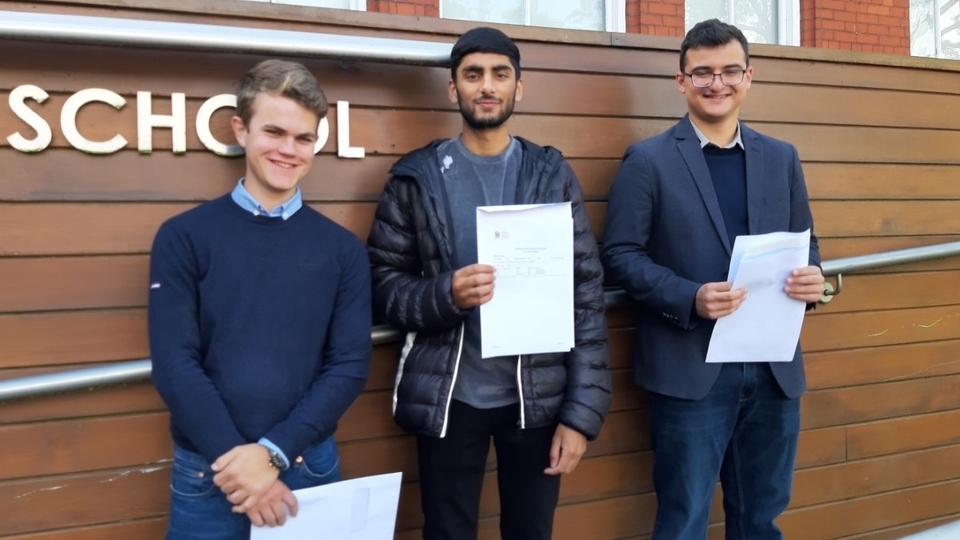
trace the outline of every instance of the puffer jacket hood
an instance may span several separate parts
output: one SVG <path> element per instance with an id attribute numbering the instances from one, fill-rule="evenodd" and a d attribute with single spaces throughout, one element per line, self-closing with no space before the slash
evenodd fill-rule
<path id="1" fill-rule="evenodd" d="M 406 334 L 394 391 L 394 417 L 399 426 L 411 433 L 442 437 L 446 432 L 448 411 L 460 361 L 464 320 L 469 313 L 454 304 L 450 285 L 454 267 L 454 252 L 446 210 L 449 206 L 435 149 L 445 140 L 437 140 L 397 161 L 379 202 L 367 245 L 372 265 L 374 314 Z M 523 355 L 518 359 L 517 378 L 521 396 L 521 427 L 539 427 L 559 422 L 584 434 L 590 440 L 596 438 L 609 407 L 611 395 L 606 321 L 604 315 L 603 274 L 578 181 L 560 152 L 517 137 L 523 150 L 515 200 L 522 205 L 571 201 L 574 224 L 574 268 L 575 346 L 570 352 Z"/>

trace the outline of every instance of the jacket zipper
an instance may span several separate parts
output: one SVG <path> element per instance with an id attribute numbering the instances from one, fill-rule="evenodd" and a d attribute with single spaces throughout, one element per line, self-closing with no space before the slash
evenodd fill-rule
<path id="1" fill-rule="evenodd" d="M 522 362 L 522 356 L 518 354 L 517 371 L 517 381 L 518 385 L 520 417 L 519 424 L 520 429 L 525 429 L 525 413 L 523 391 L 521 372 Z"/>
<path id="2" fill-rule="evenodd" d="M 460 328 L 459 342 L 453 377 L 449 392 L 447 396 L 447 400 L 444 413 L 443 423 L 440 435 L 440 438 L 444 438 L 447 432 L 449 417 L 449 411 L 452 401 L 452 396 L 455 385 L 456 384 L 460 361 L 462 353 L 462 348 L 465 331 L 464 330 L 465 323 L 462 321 Z"/>

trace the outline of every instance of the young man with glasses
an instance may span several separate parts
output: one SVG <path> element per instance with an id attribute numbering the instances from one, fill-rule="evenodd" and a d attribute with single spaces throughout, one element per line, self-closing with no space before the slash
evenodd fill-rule
<path id="1" fill-rule="evenodd" d="M 788 505 L 799 426 L 799 397 L 806 387 L 799 346 L 791 362 L 706 364 L 705 357 L 715 321 L 737 310 L 749 293 L 725 280 L 736 236 L 812 229 L 812 218 L 798 154 L 794 146 L 757 133 L 738 120 L 740 106 L 753 80 L 746 40 L 740 29 L 714 19 L 694 25 L 681 44 L 677 87 L 687 100 L 688 114 L 666 132 L 628 147 L 610 195 L 602 254 L 609 281 L 623 288 L 638 304 L 635 358 L 635 380 L 649 391 L 655 487 L 659 501 L 653 540 L 704 539 L 716 480 L 722 481 L 727 539 L 767 540 L 784 538 L 773 521 Z M 808 266 L 794 270 L 783 285 L 786 295 L 809 306 L 820 298 L 823 281 L 816 238 L 812 234 Z"/>

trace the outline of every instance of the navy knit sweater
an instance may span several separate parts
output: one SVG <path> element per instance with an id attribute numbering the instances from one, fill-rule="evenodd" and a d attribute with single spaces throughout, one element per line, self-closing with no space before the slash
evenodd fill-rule
<path id="1" fill-rule="evenodd" d="M 362 390 L 368 373 L 371 350 L 370 272 L 365 247 L 353 234 L 306 206 L 287 219 L 252 216 L 226 195 L 173 218 L 162 225 L 154 241 L 150 267 L 149 328 L 154 384 L 171 412 L 171 432 L 176 443 L 212 461 L 235 446 L 267 438 L 292 459 L 309 446 L 332 434 L 341 415 Z"/>
<path id="2" fill-rule="evenodd" d="M 748 227 L 745 152 L 739 147 L 724 149 L 719 148 L 713 145 L 708 145 L 702 149 L 717 196 L 731 248 L 737 236 L 749 234 Z"/>

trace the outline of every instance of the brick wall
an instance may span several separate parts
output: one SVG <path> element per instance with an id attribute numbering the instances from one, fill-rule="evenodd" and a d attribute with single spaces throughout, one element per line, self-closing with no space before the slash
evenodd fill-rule
<path id="1" fill-rule="evenodd" d="M 909 0 L 801 0 L 801 46 L 809 47 L 906 55 L 910 54 Z"/>
<path id="2" fill-rule="evenodd" d="M 800 0 L 801 12 L 801 46 L 808 47 L 906 55 L 910 54 L 909 0 Z M 626 0 L 626 31 L 630 33 L 682 37 L 685 33 L 685 0 Z M 426 17 L 439 17 L 439 0 L 367 0 L 367 11 Z"/>
<path id="3" fill-rule="evenodd" d="M 404 15 L 434 17 L 439 17 L 439 0 L 367 0 L 367 11 Z"/>
<path id="4" fill-rule="evenodd" d="M 685 9 L 683 0 L 626 0 L 626 20 L 627 32 L 665 36 L 681 36 L 685 35 L 684 20 Z"/>

